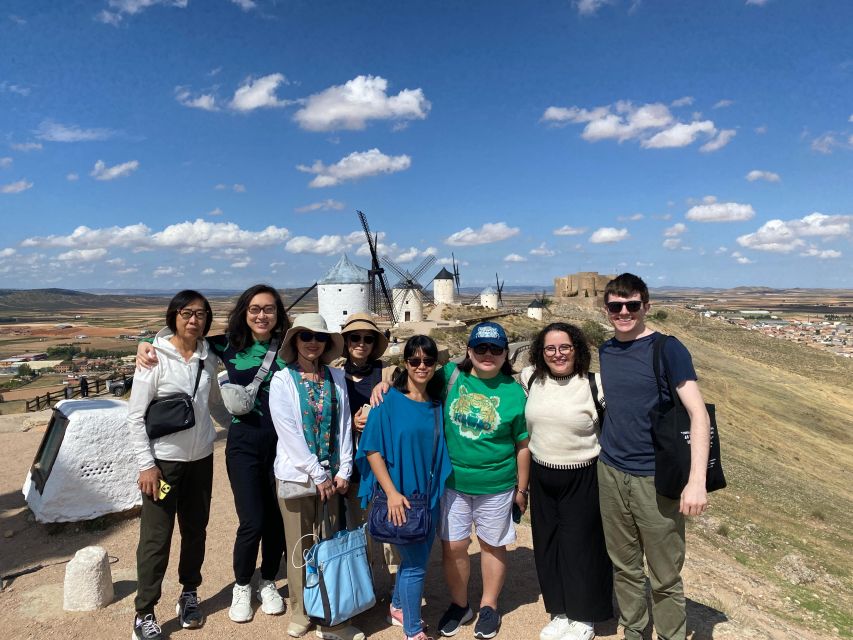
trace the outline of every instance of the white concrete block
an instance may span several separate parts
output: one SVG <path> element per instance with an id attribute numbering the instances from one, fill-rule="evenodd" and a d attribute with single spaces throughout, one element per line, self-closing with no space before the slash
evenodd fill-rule
<path id="1" fill-rule="evenodd" d="M 109 562 L 106 550 L 99 546 L 90 546 L 79 550 L 68 564 L 65 575 L 64 586 L 64 603 L 63 608 L 67 611 L 90 611 L 102 608 L 111 603 L 114 597 L 114 591 Z"/>

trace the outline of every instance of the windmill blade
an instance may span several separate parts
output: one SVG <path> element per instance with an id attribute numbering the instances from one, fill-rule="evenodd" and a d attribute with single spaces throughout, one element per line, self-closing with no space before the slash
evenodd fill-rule
<path id="1" fill-rule="evenodd" d="M 388 284 L 384 272 L 379 275 L 379 281 L 384 301 L 387 306 L 388 315 L 392 324 L 396 323 L 396 320 L 393 302 L 389 290 Z"/>
<path id="2" fill-rule="evenodd" d="M 452 252 L 453 277 L 455 282 L 457 295 L 461 294 L 460 293 L 460 276 L 457 263 L 455 260 L 455 256 Z"/>
<path id="3" fill-rule="evenodd" d="M 404 270 L 385 256 L 380 259 L 382 263 L 397 274 L 400 278 L 402 282 L 407 283 L 411 281 L 412 277 L 409 272 Z"/>
<path id="4" fill-rule="evenodd" d="M 315 288 L 316 288 L 319 283 L 315 282 L 301 294 L 285 309 L 288 314 L 292 308 L 298 303 Z"/>
<path id="5" fill-rule="evenodd" d="M 411 275 L 413 280 L 418 280 L 423 273 L 437 261 L 435 255 L 430 255 L 425 258 L 422 261 L 414 270 Z"/>

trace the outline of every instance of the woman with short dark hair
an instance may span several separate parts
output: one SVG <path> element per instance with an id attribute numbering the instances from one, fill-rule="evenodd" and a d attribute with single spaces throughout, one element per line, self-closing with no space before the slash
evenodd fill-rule
<path id="1" fill-rule="evenodd" d="M 605 546 L 599 504 L 596 462 L 600 449 L 598 438 L 600 431 L 598 404 L 602 405 L 600 377 L 596 373 L 591 381 L 588 375 L 591 355 L 584 333 L 574 325 L 556 321 L 542 329 L 531 344 L 530 357 L 533 364 L 522 371 L 520 381 L 528 393 L 525 415 L 530 437 L 529 448 L 532 456 L 530 477 L 531 519 L 535 562 L 546 610 L 553 618 L 540 634 L 540 640 L 591 640 L 595 635 L 593 623 L 611 618 L 613 585 L 611 564 Z M 593 397 L 592 381 L 600 397 Z"/>
<path id="2" fill-rule="evenodd" d="M 153 610 L 160 599 L 162 582 L 168 563 L 170 546 L 176 515 L 180 523 L 181 545 L 178 575 L 182 588 L 176 607 L 180 625 L 185 628 L 201 627 L 205 619 L 199 610 L 197 589 L 201 582 L 213 478 L 213 444 L 216 435 L 210 413 L 214 410 L 218 422 L 229 418 L 222 405 L 216 378 L 216 358 L 211 357 L 204 337 L 211 326 L 213 312 L 205 297 L 194 290 L 185 290 L 172 297 L 166 315 L 167 328 L 160 331 L 154 339 L 153 348 L 158 355 L 156 365 L 150 368 L 137 367 L 129 403 L 127 424 L 133 450 L 140 470 L 138 483 L 142 496 L 139 542 L 137 552 L 137 589 L 133 635 L 138 640 L 160 640 L 162 633 Z M 195 425 L 151 440 L 146 430 L 146 412 L 153 400 L 180 393 L 190 395 Z"/>

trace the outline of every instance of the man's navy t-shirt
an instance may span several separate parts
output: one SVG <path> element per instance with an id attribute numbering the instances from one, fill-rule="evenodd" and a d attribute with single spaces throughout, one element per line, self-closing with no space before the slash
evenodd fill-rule
<path id="1" fill-rule="evenodd" d="M 660 334 L 655 332 L 647 336 L 631 341 L 621 342 L 613 338 L 604 343 L 599 349 L 601 376 L 606 404 L 606 412 L 600 441 L 602 462 L 623 472 L 641 476 L 654 476 L 655 462 L 650 411 L 657 408 L 659 398 L 652 360 L 654 342 Z M 691 356 L 686 348 L 676 338 L 670 338 L 665 345 L 666 360 L 670 368 L 670 375 L 676 387 L 684 381 L 697 379 Z M 665 380 L 665 370 L 661 362 L 662 389 L 664 403 L 672 402 Z"/>

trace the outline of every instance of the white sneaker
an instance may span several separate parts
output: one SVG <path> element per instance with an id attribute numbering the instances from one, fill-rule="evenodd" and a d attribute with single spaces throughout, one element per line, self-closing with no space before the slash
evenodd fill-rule
<path id="1" fill-rule="evenodd" d="M 229 611 L 229 618 L 235 622 L 241 623 L 250 621 L 253 617 L 253 610 L 251 604 L 251 585 L 239 585 L 235 583 L 232 593 L 232 602 Z"/>
<path id="2" fill-rule="evenodd" d="M 573 621 L 569 620 L 565 614 L 558 614 L 553 618 L 549 624 L 544 627 L 540 633 L 540 640 L 561 640 L 572 625 Z"/>
<path id="3" fill-rule="evenodd" d="M 572 621 L 570 627 L 570 632 L 563 637 L 567 640 L 592 640 L 595 636 L 594 626 L 590 623 L 576 621 Z"/>
<path id="4" fill-rule="evenodd" d="M 274 582 L 269 580 L 261 579 L 258 584 L 257 595 L 262 604 L 261 608 L 264 613 L 270 615 L 277 615 L 283 613 L 285 609 L 285 604 Z"/>

